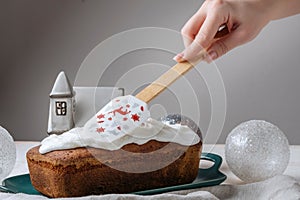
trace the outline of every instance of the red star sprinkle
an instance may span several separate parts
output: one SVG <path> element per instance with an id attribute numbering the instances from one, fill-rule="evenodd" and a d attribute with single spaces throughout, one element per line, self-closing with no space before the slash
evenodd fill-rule
<path id="1" fill-rule="evenodd" d="M 101 114 L 96 117 L 99 119 L 104 118 L 106 116 L 103 114 Z"/>
<path id="2" fill-rule="evenodd" d="M 134 121 L 139 121 L 140 116 L 137 114 L 132 114 L 131 119 Z"/>
<path id="3" fill-rule="evenodd" d="M 144 107 L 142 105 L 140 108 L 141 111 L 144 111 Z"/>
<path id="4" fill-rule="evenodd" d="M 98 127 L 96 131 L 99 133 L 101 133 L 105 131 L 105 128 L 101 127 L 99 129 Z"/>

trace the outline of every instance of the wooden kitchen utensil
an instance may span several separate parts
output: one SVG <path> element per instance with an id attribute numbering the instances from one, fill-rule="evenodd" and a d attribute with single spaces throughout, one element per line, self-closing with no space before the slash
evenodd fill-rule
<path id="1" fill-rule="evenodd" d="M 187 61 L 175 64 L 175 65 L 157 79 L 137 94 L 135 97 L 147 103 L 151 101 L 153 99 L 168 87 L 180 77 L 193 68 L 195 63 L 199 63 L 201 61 L 205 59 L 206 49 L 204 49 L 200 52 L 198 60 L 195 62 L 191 63 Z M 227 26 L 223 25 L 219 30 L 215 36 L 215 40 L 216 40 L 228 34 L 229 32 Z"/>

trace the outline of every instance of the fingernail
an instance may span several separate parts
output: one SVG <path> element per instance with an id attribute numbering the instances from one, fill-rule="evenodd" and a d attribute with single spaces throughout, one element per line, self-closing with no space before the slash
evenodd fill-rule
<path id="1" fill-rule="evenodd" d="M 211 60 L 215 60 L 218 56 L 216 52 L 214 51 L 210 51 L 209 54 L 208 54 Z"/>
<path id="2" fill-rule="evenodd" d="M 173 61 L 174 60 L 178 62 L 180 62 L 184 61 L 184 57 L 183 59 L 184 53 L 180 53 L 178 54 L 177 55 L 173 57 Z"/>

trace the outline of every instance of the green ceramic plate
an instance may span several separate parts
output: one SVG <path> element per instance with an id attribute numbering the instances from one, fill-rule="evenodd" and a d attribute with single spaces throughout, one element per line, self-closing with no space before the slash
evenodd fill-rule
<path id="1" fill-rule="evenodd" d="M 217 185 L 221 183 L 226 179 L 226 175 L 225 175 L 219 171 L 219 167 L 220 167 L 222 162 L 222 158 L 218 155 L 210 153 L 202 153 L 201 158 L 202 160 L 206 160 L 211 161 L 215 164 L 209 168 L 205 169 L 199 169 L 198 175 L 196 179 L 192 183 L 162 188 L 148 190 L 136 192 L 133 194 L 146 195 L 150 195 L 179 190 L 199 188 L 202 187 Z M 16 176 L 5 179 L 2 183 L 2 186 L 0 186 L 0 192 L 19 193 L 33 194 L 38 195 L 43 195 L 36 190 L 35 190 L 31 183 L 30 178 L 28 173 L 23 175 Z"/>

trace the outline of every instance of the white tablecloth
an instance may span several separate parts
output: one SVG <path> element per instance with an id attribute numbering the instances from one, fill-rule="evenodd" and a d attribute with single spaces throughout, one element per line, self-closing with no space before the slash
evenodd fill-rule
<path id="1" fill-rule="evenodd" d="M 112 195 L 92 196 L 77 198 L 75 199 L 94 199 L 98 200 L 115 199 L 129 199 L 133 200 L 138 199 L 186 199 L 190 200 L 195 199 L 300 199 L 300 146 L 291 146 L 291 157 L 290 162 L 284 174 L 261 182 L 249 184 L 245 184 L 234 175 L 229 169 L 224 159 L 220 171 L 227 175 L 227 180 L 222 185 L 205 188 L 190 190 L 174 192 L 170 194 L 166 194 L 150 196 L 124 195 Z M 17 159 L 15 167 L 9 176 L 13 176 L 21 174 L 28 173 L 28 170 L 26 162 L 25 155 L 28 149 L 39 144 L 38 142 L 16 142 L 17 150 Z M 22 199 L 47 199 L 46 197 L 21 194 L 10 194 L 0 193 L 0 199 L 11 200 Z M 224 157 L 224 145 L 205 145 L 203 152 L 212 152 Z M 210 164 L 206 162 L 201 162 L 202 168 Z"/>

